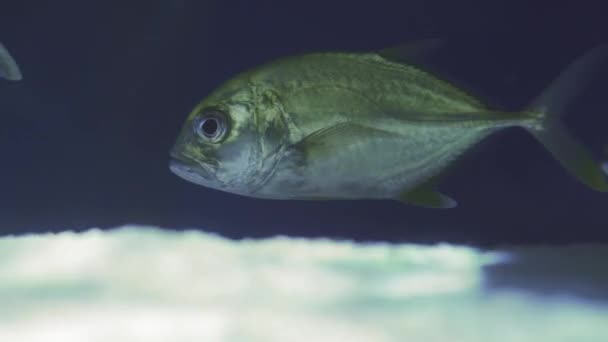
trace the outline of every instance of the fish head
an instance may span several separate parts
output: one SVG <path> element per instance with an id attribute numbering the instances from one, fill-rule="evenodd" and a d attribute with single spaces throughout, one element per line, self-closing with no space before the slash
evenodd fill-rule
<path id="1" fill-rule="evenodd" d="M 255 197 L 255 193 L 270 176 L 286 143 L 288 132 L 278 99 L 272 91 L 259 89 L 248 82 L 231 82 L 221 87 L 200 103 L 189 115 L 171 152 L 170 170 L 185 180 L 207 187 L 233 193 Z"/>

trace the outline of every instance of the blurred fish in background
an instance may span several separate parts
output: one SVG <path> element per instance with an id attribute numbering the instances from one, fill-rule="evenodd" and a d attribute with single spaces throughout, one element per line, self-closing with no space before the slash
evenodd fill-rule
<path id="1" fill-rule="evenodd" d="M 607 176 L 608 174 L 608 145 L 606 145 L 604 149 L 604 160 L 601 165 L 602 169 Z"/>
<path id="2" fill-rule="evenodd" d="M 20 70 L 16 62 L 1 42 L 0 44 L 0 77 L 3 78 L 14 81 L 22 80 L 22 75 Z"/>

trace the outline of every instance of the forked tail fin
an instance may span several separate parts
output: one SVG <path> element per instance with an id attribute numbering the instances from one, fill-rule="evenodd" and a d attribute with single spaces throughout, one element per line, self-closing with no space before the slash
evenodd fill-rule
<path id="1" fill-rule="evenodd" d="M 601 45 L 588 52 L 577 60 L 559 76 L 533 103 L 526 111 L 540 116 L 538 124 L 526 128 L 542 143 L 561 164 L 564 168 L 581 182 L 598 191 L 608 192 L 608 183 L 606 177 L 603 173 L 599 162 L 594 161 L 593 157 L 579 141 L 567 131 L 560 119 L 568 105 L 586 88 L 598 66 L 608 59 L 608 45 Z"/>

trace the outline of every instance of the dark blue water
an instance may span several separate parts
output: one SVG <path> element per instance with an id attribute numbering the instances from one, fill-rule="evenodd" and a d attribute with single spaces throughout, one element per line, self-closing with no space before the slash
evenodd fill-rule
<path id="1" fill-rule="evenodd" d="M 4 4 L 0 16 L 0 38 L 23 68 L 24 80 L 18 83 L 0 82 L 0 101 L 2 105 L 0 191 L 0 234 L 110 226 L 126 223 L 156 224 L 169 228 L 200 227 L 234 237 L 285 234 L 299 236 L 335 236 L 367 240 L 493 243 L 608 241 L 608 195 L 595 193 L 571 179 L 534 139 L 518 129 L 501 132 L 465 158 L 440 188 L 460 202 L 458 209 L 441 211 L 416 208 L 389 201 L 302 202 L 256 200 L 210 190 L 184 182 L 167 171 L 168 151 L 190 108 L 223 81 L 248 68 L 284 55 L 323 50 L 368 51 L 436 36 L 450 42 L 429 64 L 495 105 L 511 109 L 522 108 L 577 56 L 608 38 L 608 24 L 600 4 L 562 1 L 547 7 L 525 1 L 444 1 L 370 2 L 346 5 L 317 1 L 277 4 L 273 1 L 70 1 L 22 0 Z M 598 72 L 597 80 L 574 104 L 565 120 L 578 137 L 599 156 L 608 141 L 605 93 L 608 64 Z"/>

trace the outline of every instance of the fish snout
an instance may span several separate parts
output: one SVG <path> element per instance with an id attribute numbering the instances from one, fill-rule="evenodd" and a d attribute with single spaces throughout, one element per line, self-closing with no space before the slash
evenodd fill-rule
<path id="1" fill-rule="evenodd" d="M 210 172 L 204 168 L 198 165 L 179 159 L 172 158 L 169 162 L 169 167 L 170 171 L 179 177 L 190 182 L 201 185 L 206 186 L 213 182 L 213 178 L 214 178 Z"/>
<path id="2" fill-rule="evenodd" d="M 209 168 L 208 168 L 184 154 L 182 150 L 174 147 L 170 152 L 169 168 L 171 172 L 183 179 L 199 185 L 207 185 L 212 182 L 214 178 L 212 173 Z"/>

